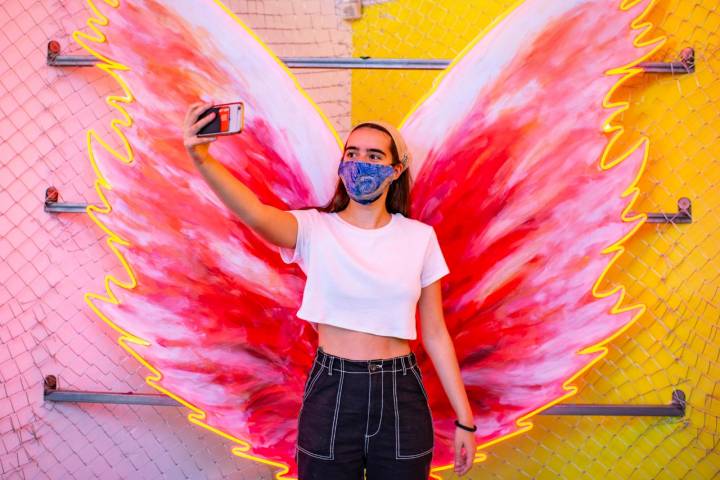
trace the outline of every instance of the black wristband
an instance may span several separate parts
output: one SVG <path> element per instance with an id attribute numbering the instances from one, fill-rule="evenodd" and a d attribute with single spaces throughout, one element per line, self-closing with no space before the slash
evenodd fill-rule
<path id="1" fill-rule="evenodd" d="M 477 430 L 477 426 L 475 425 L 472 426 L 474 427 L 468 427 L 462 424 L 460 424 L 458 420 L 454 420 L 456 421 L 454 422 L 456 426 L 462 429 L 470 432 L 474 432 Z"/>

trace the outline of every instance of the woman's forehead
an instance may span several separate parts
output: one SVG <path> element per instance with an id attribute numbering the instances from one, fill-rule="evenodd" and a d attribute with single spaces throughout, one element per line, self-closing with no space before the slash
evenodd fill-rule
<path id="1" fill-rule="evenodd" d="M 373 148 L 382 150 L 388 153 L 391 143 L 391 137 L 385 132 L 367 127 L 360 127 L 350 133 L 346 143 L 346 149 L 352 148 L 367 149 Z"/>

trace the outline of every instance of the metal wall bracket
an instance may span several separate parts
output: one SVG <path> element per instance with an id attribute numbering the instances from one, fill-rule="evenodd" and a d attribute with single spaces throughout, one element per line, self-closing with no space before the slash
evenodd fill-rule
<path id="1" fill-rule="evenodd" d="M 79 203 L 58 202 L 59 194 L 58 190 L 54 187 L 50 187 L 46 189 L 45 194 L 44 211 L 51 213 L 86 213 L 87 204 Z"/>
<path id="2" fill-rule="evenodd" d="M 558 404 L 554 405 L 548 409 L 539 413 L 541 415 L 566 415 L 589 416 L 653 416 L 684 417 L 686 408 L 686 399 L 683 390 L 673 390 L 670 405 L 661 404 L 635 405 L 614 405 L 592 404 Z"/>
<path id="3" fill-rule="evenodd" d="M 340 15 L 343 20 L 357 20 L 362 18 L 362 0 L 336 0 L 335 3 L 336 10 Z"/>
<path id="4" fill-rule="evenodd" d="M 687 224 L 692 223 L 691 202 L 689 198 L 685 197 L 682 197 L 677 200 L 678 212 L 676 213 L 647 213 L 647 223 L 678 223 Z"/>
<path id="5" fill-rule="evenodd" d="M 673 390 L 672 395 L 672 402 L 668 405 L 613 405 L 591 404 L 557 404 L 539 413 L 539 415 L 614 416 L 660 416 L 681 417 L 685 415 L 685 393 L 681 390 Z M 182 406 L 182 404 L 168 396 L 159 394 L 115 393 L 109 392 L 57 390 L 57 376 L 49 375 L 45 378 L 44 387 L 44 401 L 79 403 L 122 404 L 137 405 L 174 406 Z"/>
<path id="6" fill-rule="evenodd" d="M 686 47 L 680 52 L 679 61 L 673 62 L 642 62 L 637 65 L 647 73 L 660 73 L 683 74 L 695 72 L 695 56 L 694 49 L 690 47 Z"/>
<path id="7" fill-rule="evenodd" d="M 60 53 L 61 48 L 59 42 L 55 40 L 48 41 L 47 50 L 47 57 L 46 59 L 47 65 L 60 67 L 71 66 L 92 67 L 98 62 L 97 58 L 91 55 L 69 55 L 61 56 Z"/>
<path id="8" fill-rule="evenodd" d="M 58 390 L 58 378 L 54 375 L 47 375 L 44 380 L 44 400 L 56 402 L 82 403 L 118 404 L 141 405 L 168 406 L 181 406 L 183 405 L 168 396 L 159 394 L 140 394 L 131 392 L 123 393 L 84 391 Z"/>

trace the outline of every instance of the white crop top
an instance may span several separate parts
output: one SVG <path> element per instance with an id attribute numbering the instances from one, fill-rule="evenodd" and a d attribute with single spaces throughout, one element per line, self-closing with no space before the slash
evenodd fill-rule
<path id="1" fill-rule="evenodd" d="M 390 223 L 376 229 L 365 229 L 350 224 L 335 213 L 320 212 L 316 209 L 290 210 L 298 222 L 298 235 L 295 249 L 279 248 L 282 260 L 286 263 L 297 262 L 307 277 L 301 306 L 297 313 L 297 317 L 309 321 L 317 330 L 317 322 L 363 332 L 412 340 L 417 338 L 415 312 L 421 289 L 449 273 L 433 227 L 398 213 L 393 214 Z"/>

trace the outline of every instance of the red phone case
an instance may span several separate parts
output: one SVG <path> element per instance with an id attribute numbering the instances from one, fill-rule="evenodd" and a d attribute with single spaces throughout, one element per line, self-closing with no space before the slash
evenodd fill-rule
<path id="1" fill-rule="evenodd" d="M 202 113 L 198 118 L 198 121 L 214 111 L 216 114 L 212 121 L 200 129 L 197 134 L 198 137 L 209 136 L 229 135 L 241 132 L 244 126 L 244 106 L 243 102 L 232 102 L 228 103 L 214 105 Z M 240 105 L 240 129 L 236 132 L 232 132 L 228 131 L 230 124 L 230 106 Z"/>

